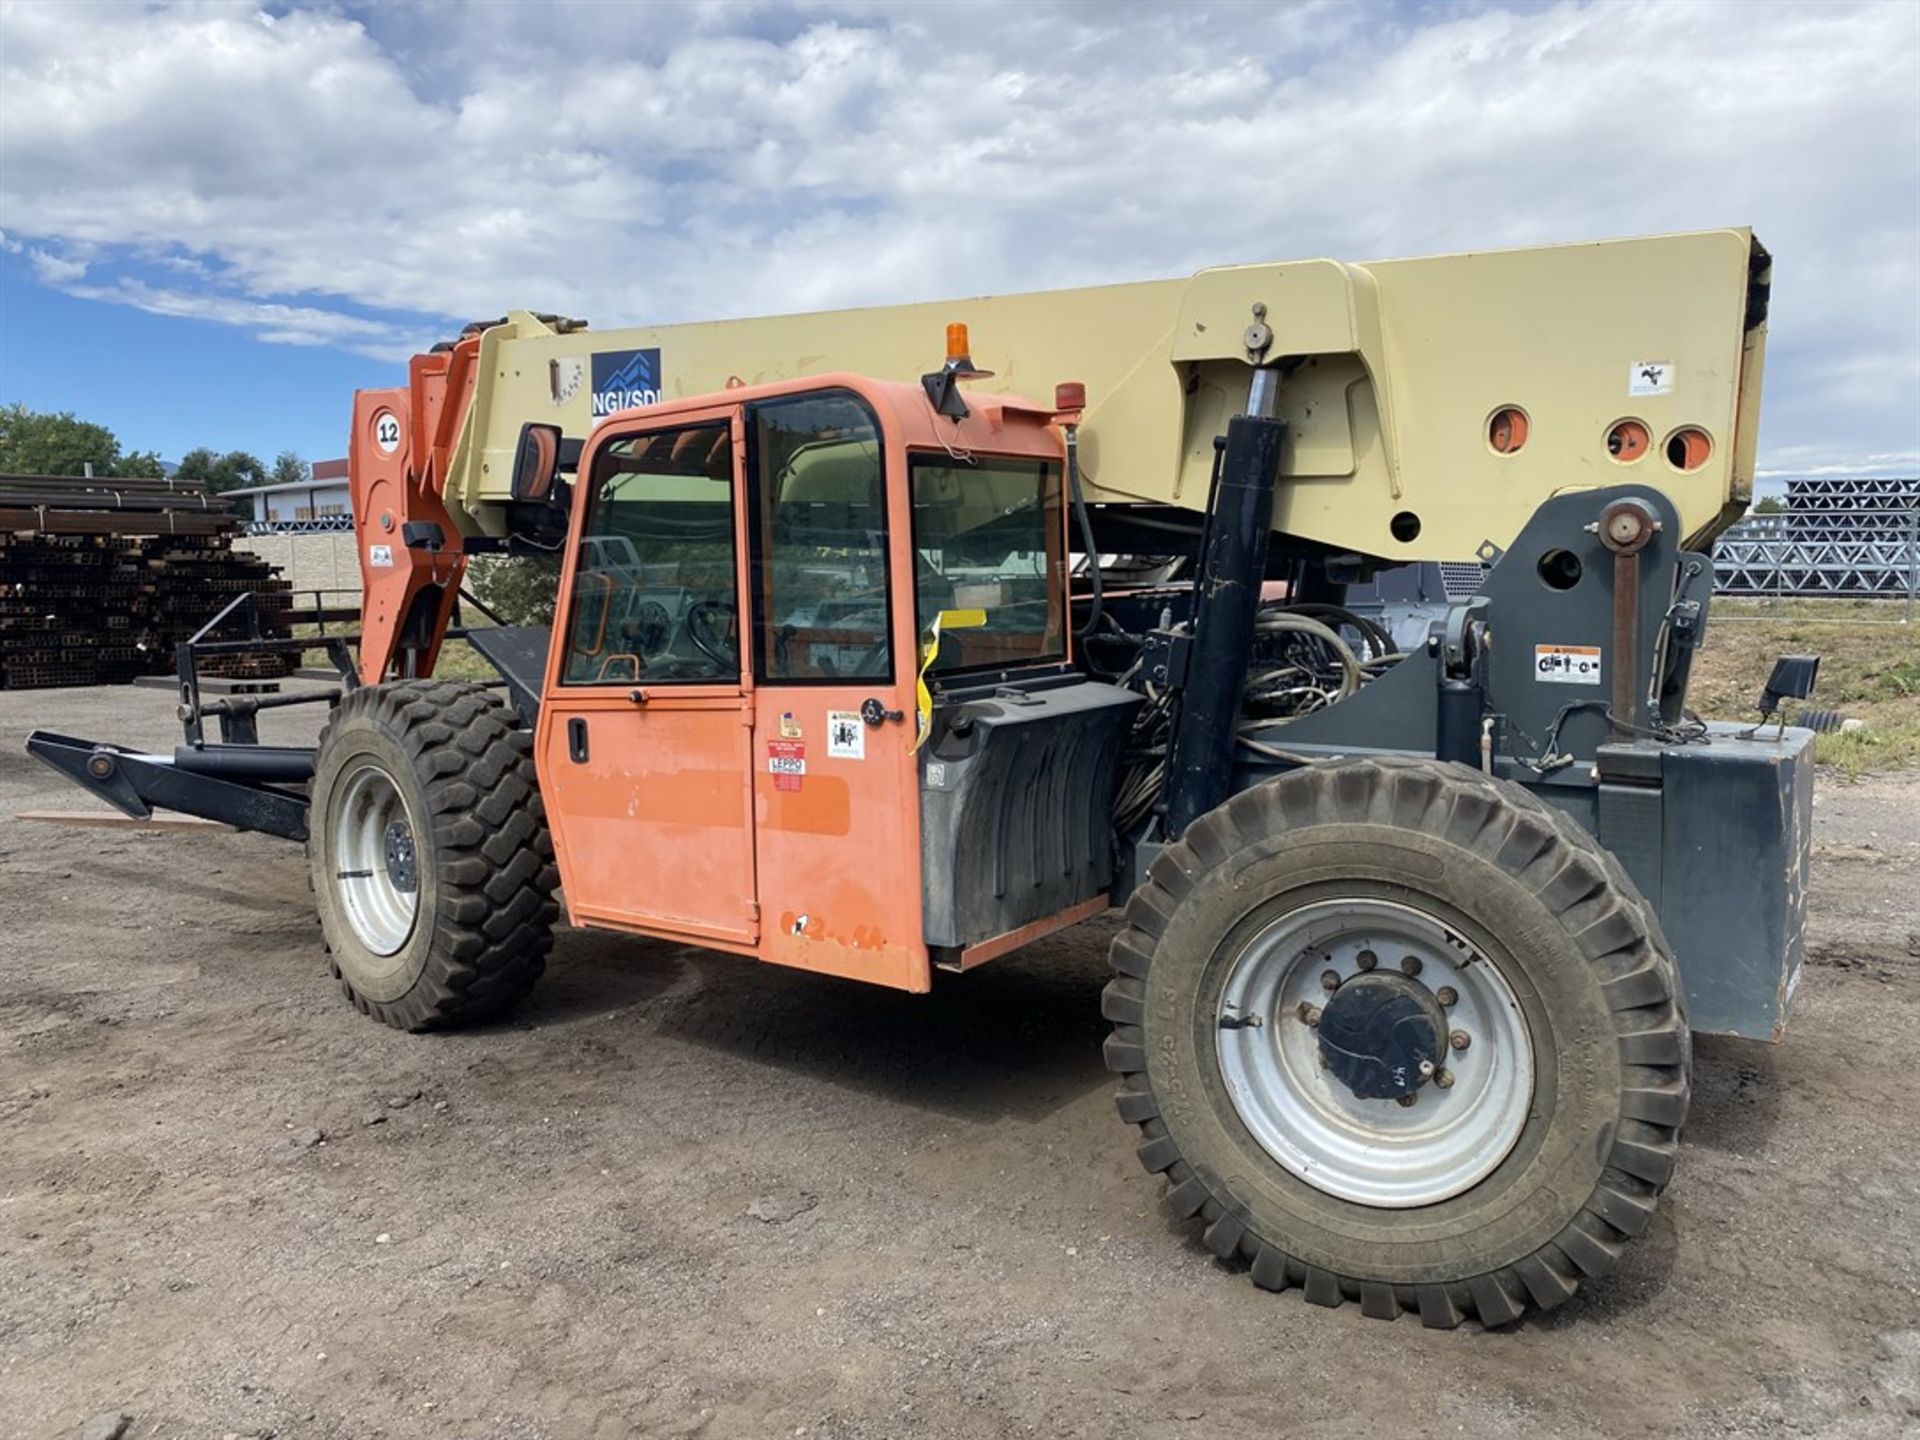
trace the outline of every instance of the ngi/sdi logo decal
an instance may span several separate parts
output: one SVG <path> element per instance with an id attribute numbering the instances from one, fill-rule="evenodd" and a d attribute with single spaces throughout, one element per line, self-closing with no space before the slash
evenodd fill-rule
<path id="1" fill-rule="evenodd" d="M 661 396 L 661 351 L 657 348 L 595 353 L 592 358 L 591 415 L 596 421 L 620 410 L 659 403 Z"/>

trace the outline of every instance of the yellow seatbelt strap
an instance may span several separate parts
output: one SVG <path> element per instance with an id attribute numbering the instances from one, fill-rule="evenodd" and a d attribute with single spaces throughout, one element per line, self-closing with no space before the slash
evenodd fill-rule
<path id="1" fill-rule="evenodd" d="M 937 613 L 924 646 L 916 683 L 916 733 L 909 753 L 916 752 L 924 744 L 930 733 L 933 704 L 926 677 L 938 656 L 940 636 L 944 629 L 967 629 L 984 627 L 987 623 L 987 615 L 984 609 L 944 610 Z"/>

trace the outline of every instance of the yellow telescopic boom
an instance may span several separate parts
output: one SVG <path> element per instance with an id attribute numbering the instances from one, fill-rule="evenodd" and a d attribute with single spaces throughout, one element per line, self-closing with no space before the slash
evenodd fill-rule
<path id="1" fill-rule="evenodd" d="M 483 333 L 473 394 L 443 489 L 451 515 L 466 533 L 504 535 L 514 453 L 523 423 L 555 424 L 577 438 L 615 408 L 840 370 L 906 380 L 938 366 L 945 324 L 968 323 L 976 364 L 994 375 L 968 388 L 1049 400 L 1056 382 L 1083 381 L 1089 398 L 1079 442 L 1090 501 L 1205 508 L 1215 438 L 1245 405 L 1253 365 L 1281 365 L 1279 414 L 1289 425 L 1273 525 L 1277 532 L 1388 561 L 1472 558 L 1487 541 L 1504 548 L 1543 501 L 1559 492 L 1636 481 L 1660 488 L 1677 506 L 1689 545 L 1701 545 L 1742 512 L 1752 492 L 1770 259 L 1746 228 L 1363 264 L 1318 260 L 1225 267 L 1174 280 L 876 308 L 605 331 L 516 311 Z"/>

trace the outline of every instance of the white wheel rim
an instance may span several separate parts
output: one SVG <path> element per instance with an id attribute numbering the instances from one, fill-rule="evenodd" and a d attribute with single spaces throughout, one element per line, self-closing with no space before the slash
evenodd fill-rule
<path id="1" fill-rule="evenodd" d="M 1482 1182 L 1510 1153 L 1527 1123 L 1536 1074 L 1530 1032 L 1516 994 L 1496 963 L 1432 916 L 1398 903 L 1368 898 L 1320 902 L 1289 913 L 1252 937 L 1232 963 L 1216 1009 L 1219 1066 L 1231 1103 L 1252 1137 L 1280 1166 L 1317 1189 L 1346 1200 L 1385 1209 L 1437 1204 Z M 1372 952 L 1377 969 L 1400 970 L 1407 956 L 1417 961 L 1417 980 L 1435 993 L 1448 988 L 1458 997 L 1443 1009 L 1450 1033 L 1467 1038 L 1466 1048 L 1447 1048 L 1440 1075 L 1421 1084 L 1410 1107 L 1391 1099 L 1362 1099 L 1325 1068 L 1316 1029 L 1308 1019 L 1330 1000 L 1322 978 L 1330 970 L 1343 981 L 1363 972 L 1362 952 Z"/>
<path id="2" fill-rule="evenodd" d="M 418 864 L 414 825 L 400 793 L 384 769 L 367 762 L 347 775 L 332 817 L 337 894 L 356 938 L 372 953 L 387 957 L 401 950 L 413 932 L 419 909 Z"/>

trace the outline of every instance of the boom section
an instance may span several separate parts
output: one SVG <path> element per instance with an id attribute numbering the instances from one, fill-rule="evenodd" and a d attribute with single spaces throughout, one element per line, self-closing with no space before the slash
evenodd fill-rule
<path id="1" fill-rule="evenodd" d="M 1748 229 L 1727 229 L 1638 239 L 1363 263 L 1319 259 L 1207 269 L 1185 279 L 776 317 L 593 331 L 576 322 L 518 312 L 473 332 L 414 379 L 415 466 L 438 477 L 454 520 L 469 535 L 507 534 L 513 462 L 525 421 L 551 422 L 577 440 L 618 409 L 838 371 L 905 378 L 920 373 L 946 322 L 968 322 L 983 378 L 968 393 L 1045 389 L 1063 378 L 1087 385 L 1080 463 L 1092 502 L 1205 509 L 1214 440 L 1244 403 L 1251 365 L 1280 364 L 1286 486 L 1270 517 L 1273 531 L 1308 544 L 1392 561 L 1469 559 L 1486 540 L 1506 548 L 1542 501 L 1567 490 L 1633 483 L 1657 488 L 1676 507 L 1686 544 L 1701 546 L 1742 510 L 1751 493 L 1771 260 Z"/>

